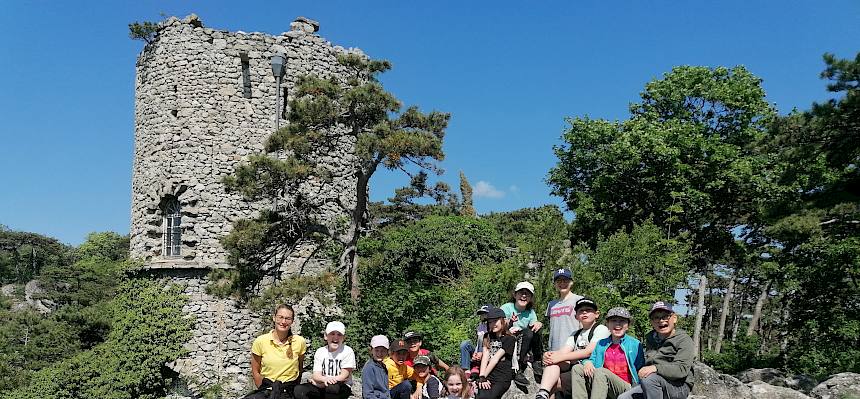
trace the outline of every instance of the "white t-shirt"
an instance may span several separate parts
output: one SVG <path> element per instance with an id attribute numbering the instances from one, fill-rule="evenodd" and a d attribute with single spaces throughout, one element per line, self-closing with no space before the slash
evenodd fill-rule
<path id="1" fill-rule="evenodd" d="M 343 369 L 355 369 L 356 363 L 354 351 L 348 345 L 343 345 L 334 352 L 330 352 L 327 346 L 322 347 L 317 349 L 314 355 L 313 372 L 319 372 L 324 376 L 336 376 L 340 374 Z M 352 373 L 350 377 L 345 381 L 345 385 L 352 386 Z"/>
<path id="2" fill-rule="evenodd" d="M 592 327 L 594 330 L 593 338 L 589 341 L 588 337 L 589 335 L 589 330 L 582 330 L 578 337 L 576 337 L 576 331 L 570 335 L 570 337 L 566 340 L 565 345 L 575 350 L 583 349 L 587 347 L 590 342 L 595 342 L 608 337 L 611 335 L 610 330 L 604 325 L 595 323 L 596 325 Z"/>

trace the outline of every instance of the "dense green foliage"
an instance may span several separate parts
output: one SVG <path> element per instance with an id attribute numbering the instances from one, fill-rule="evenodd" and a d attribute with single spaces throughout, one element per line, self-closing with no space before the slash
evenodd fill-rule
<path id="1" fill-rule="evenodd" d="M 190 320 L 183 318 L 181 310 L 186 300 L 179 294 L 178 286 L 167 290 L 158 282 L 142 279 L 130 279 L 119 288 L 118 295 L 109 307 L 112 327 L 104 342 L 87 351 L 81 352 L 63 361 L 55 362 L 32 375 L 28 385 L 5 394 L 2 398 L 109 398 L 122 399 L 163 397 L 172 376 L 166 372 L 164 364 L 177 358 L 182 352 L 182 345 L 190 336 Z M 56 341 L 45 347 L 55 347 L 64 341 Z"/>
<path id="2" fill-rule="evenodd" d="M 695 288 L 701 304 L 695 307 L 692 295 L 686 298 L 698 320 L 693 323 L 705 359 L 724 371 L 766 365 L 782 367 L 820 377 L 839 371 L 860 371 L 860 301 L 860 188 L 860 54 L 852 61 L 825 55 L 826 70 L 822 73 L 835 97 L 806 111 L 779 117 L 765 99 L 760 80 L 743 68 L 679 67 L 645 86 L 640 102 L 631 106 L 631 118 L 618 122 L 573 117 L 563 137 L 564 144 L 555 148 L 559 163 L 550 171 L 548 182 L 576 214 L 570 236 L 579 246 L 574 260 L 582 263 L 580 290 L 637 308 L 630 300 L 643 301 L 667 287 L 656 290 L 642 273 L 657 273 L 657 282 Z M 635 227 L 649 219 L 652 226 Z M 619 297 L 624 292 L 632 293 L 628 299 Z"/>
<path id="3" fill-rule="evenodd" d="M 582 245 L 573 252 L 577 255 L 569 257 L 573 265 L 572 270 L 575 277 L 575 292 L 594 298 L 601 307 L 602 314 L 615 306 L 626 306 L 634 317 L 630 332 L 641 338 L 651 329 L 648 319 L 648 309 L 657 300 L 672 300 L 676 289 L 681 287 L 685 281 L 690 265 L 690 255 L 688 245 L 673 239 L 667 239 L 663 231 L 651 222 L 634 226 L 630 233 L 621 231 L 599 242 L 594 250 Z"/>
<path id="4" fill-rule="evenodd" d="M 180 356 L 182 343 L 189 337 L 191 321 L 183 318 L 181 310 L 185 301 L 176 287 L 166 290 L 161 282 L 133 278 L 126 275 L 127 265 L 128 238 L 112 233 L 93 233 L 67 257 L 78 259 L 72 264 L 53 263 L 42 268 L 40 274 L 34 275 L 45 291 L 38 296 L 54 310 L 47 316 L 27 309 L 12 309 L 13 300 L 4 298 L 0 304 L 0 398 L 78 398 L 89 397 L 114 398 L 161 397 L 171 377 L 164 364 Z"/>
<path id="5" fill-rule="evenodd" d="M 0 284 L 15 283 L 25 283 L 40 273 L 43 268 L 54 265 L 67 265 L 73 262 L 73 249 L 52 238 L 33 233 L 10 231 L 0 224 Z"/>
<path id="6" fill-rule="evenodd" d="M 503 262 L 502 243 L 496 231 L 485 222 L 468 217 L 452 216 L 431 216 L 405 226 L 392 227 L 362 240 L 359 249 L 362 257 L 361 280 L 366 285 L 359 300 L 345 307 L 352 342 L 368 343 L 371 336 L 383 333 L 395 338 L 410 330 L 420 331 L 426 335 L 425 344 L 449 362 L 458 360 L 458 344 L 463 340 L 472 338 L 477 321 L 473 311 L 482 303 L 499 303 L 507 299 L 509 290 L 523 277 L 523 269 L 510 262 Z M 363 348 L 363 344 L 356 344 L 356 348 Z M 356 351 L 363 357 L 365 351 Z"/>

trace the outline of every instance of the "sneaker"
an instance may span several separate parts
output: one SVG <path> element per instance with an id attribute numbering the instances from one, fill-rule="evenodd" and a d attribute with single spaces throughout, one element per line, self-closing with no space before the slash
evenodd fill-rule
<path id="1" fill-rule="evenodd" d="M 524 373 L 520 372 L 517 372 L 517 373 L 514 377 L 513 381 L 517 387 L 519 389 L 524 393 L 528 393 L 528 390 L 529 382 Z"/>
<path id="2" fill-rule="evenodd" d="M 549 393 L 549 392 L 543 389 L 542 389 L 536 394 L 535 399 L 548 399 L 550 394 Z"/>

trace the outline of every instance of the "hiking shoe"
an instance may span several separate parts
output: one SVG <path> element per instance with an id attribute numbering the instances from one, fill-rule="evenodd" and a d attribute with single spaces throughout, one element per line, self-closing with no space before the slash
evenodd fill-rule
<path id="1" fill-rule="evenodd" d="M 542 361 L 538 360 L 539 361 L 532 362 L 531 364 L 533 372 L 535 379 L 536 382 L 540 382 L 542 377 L 544 367 Z"/>
<path id="2" fill-rule="evenodd" d="M 524 373 L 520 371 L 514 377 L 513 381 L 519 390 L 520 389 L 523 393 L 528 393 L 529 382 L 527 378 Z"/>

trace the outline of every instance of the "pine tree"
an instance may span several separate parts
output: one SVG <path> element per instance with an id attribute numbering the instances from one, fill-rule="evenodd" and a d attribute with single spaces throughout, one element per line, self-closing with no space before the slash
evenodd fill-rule
<path id="1" fill-rule="evenodd" d="M 371 60 L 357 53 L 338 56 L 338 62 L 347 68 L 347 76 L 340 80 L 336 78 L 324 79 L 313 75 L 301 77 L 289 109 L 288 124 L 270 136 L 265 144 L 265 153 L 254 155 L 231 176 L 224 180 L 228 190 L 236 190 L 253 200 L 282 198 L 286 193 L 293 202 L 270 212 L 265 212 L 254 222 L 237 223 L 231 236 L 224 242 L 232 242 L 246 249 L 245 254 L 268 248 L 266 257 L 258 259 L 257 265 L 249 265 L 251 269 L 285 249 L 308 232 L 314 232 L 330 238 L 343 246 L 339 262 L 342 269 L 349 277 L 353 300 L 359 296 L 357 242 L 368 224 L 369 182 L 379 167 L 406 172 L 409 166 L 442 174 L 437 162 L 443 159 L 442 143 L 450 115 L 435 111 L 422 114 L 415 105 L 401 112 L 401 102 L 383 88 L 377 77 L 392 67 L 387 60 Z M 324 179 L 331 173 L 318 166 L 316 159 L 320 156 L 336 150 L 342 142 L 354 143 L 355 162 L 350 163 L 351 170 L 341 171 L 344 175 L 355 176 L 355 185 L 350 191 L 355 201 L 333 201 L 348 218 L 340 223 L 322 223 L 309 216 L 315 208 L 332 205 L 315 203 L 316 199 L 301 193 L 298 187 L 312 177 Z M 290 154 L 279 159 L 273 154 Z"/>
<path id="2" fill-rule="evenodd" d="M 476 212 L 473 205 L 473 200 L 472 198 L 473 190 L 464 173 L 461 170 L 460 175 L 460 188 L 462 199 L 462 205 L 460 209 L 460 215 L 463 216 L 476 217 Z"/>

